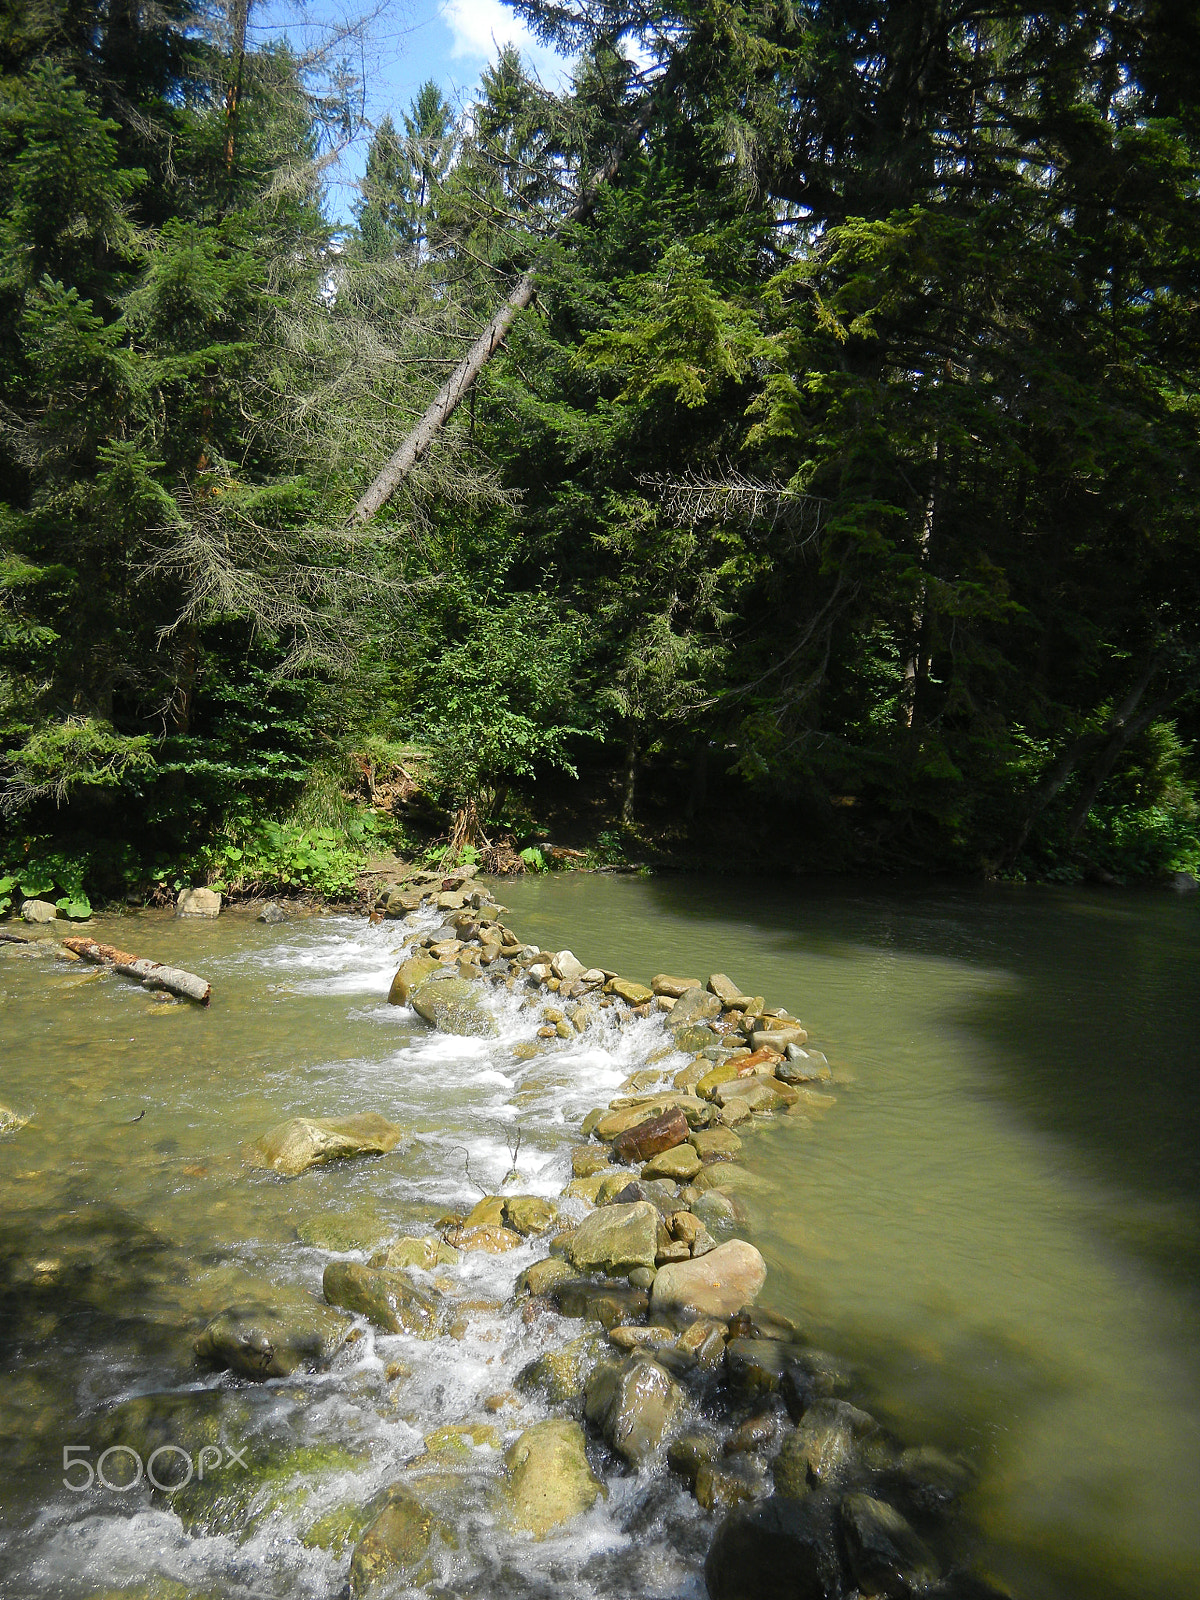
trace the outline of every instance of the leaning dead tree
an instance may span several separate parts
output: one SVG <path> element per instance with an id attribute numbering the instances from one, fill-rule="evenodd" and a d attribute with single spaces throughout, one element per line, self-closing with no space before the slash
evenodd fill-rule
<path id="1" fill-rule="evenodd" d="M 456 367 L 420 419 L 357 502 L 351 518 L 364 522 L 373 517 L 401 486 L 471 388 L 481 371 L 500 347 L 517 314 L 531 303 L 536 289 L 538 265 L 528 267 L 466 355 Z M 674 88 L 674 74 L 670 69 L 638 103 L 607 158 L 586 183 L 558 229 L 586 220 L 595 208 L 601 188 L 614 177 L 624 157 L 640 141 L 656 111 Z"/>

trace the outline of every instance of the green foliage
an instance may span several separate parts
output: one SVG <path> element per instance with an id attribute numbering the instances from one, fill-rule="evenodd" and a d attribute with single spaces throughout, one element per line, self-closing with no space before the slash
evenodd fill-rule
<path id="1" fill-rule="evenodd" d="M 536 846 L 529 846 L 521 850 L 520 857 L 525 866 L 526 870 L 536 873 L 543 873 L 549 870 L 543 852 Z"/>

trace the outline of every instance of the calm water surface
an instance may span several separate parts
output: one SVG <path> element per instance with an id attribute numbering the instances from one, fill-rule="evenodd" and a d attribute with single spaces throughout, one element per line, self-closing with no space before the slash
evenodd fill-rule
<path id="1" fill-rule="evenodd" d="M 409 1471 L 461 1539 L 441 1564 L 445 1594 L 698 1596 L 707 1525 L 668 1480 L 628 1478 L 569 1535 L 536 1547 L 505 1539 L 489 1507 L 499 1451 L 485 1445 L 433 1471 L 421 1436 L 437 1423 L 490 1417 L 506 1442 L 534 1413 L 481 1410 L 538 1350 L 578 1333 L 578 1323 L 528 1326 L 501 1307 L 521 1259 L 468 1257 L 441 1285 L 471 1305 L 460 1337 L 427 1343 L 366 1333 L 327 1374 L 245 1390 L 192 1368 L 189 1344 L 209 1314 L 242 1297 L 312 1300 L 325 1261 L 425 1227 L 503 1179 L 518 1126 L 522 1190 L 555 1195 L 565 1180 L 572 1129 L 657 1042 L 656 1025 L 577 1041 L 527 1063 L 512 1059 L 531 1019 L 499 1004 L 495 1043 L 431 1037 L 410 1012 L 383 1004 L 402 930 L 333 917 L 269 930 L 236 915 L 187 924 L 150 914 L 97 921 L 98 936 L 202 972 L 215 983 L 212 1010 L 160 1005 L 129 983 L 0 945 L 0 1100 L 33 1118 L 0 1146 L 0 1593 L 33 1596 L 335 1596 L 344 1581 L 349 1552 L 305 1542 L 315 1519 Z M 837 1103 L 811 1127 L 780 1120 L 748 1139 L 744 1157 L 763 1184 L 750 1198 L 752 1236 L 769 1259 L 768 1301 L 857 1365 L 860 1398 L 913 1444 L 932 1440 L 970 1454 L 981 1474 L 970 1507 L 993 1571 L 1027 1600 L 1190 1600 L 1200 1593 L 1200 1062 L 1200 904 L 1147 893 L 786 886 L 741 878 L 632 880 L 563 875 L 499 887 L 522 936 L 643 978 L 664 969 L 702 977 L 714 969 L 800 1014 L 838 1072 Z M 147 1395 L 211 1398 L 252 1405 L 241 1421 L 253 1437 L 311 1451 L 337 1447 L 282 1498 L 253 1500 L 233 1518 L 182 1518 L 143 1491 L 75 1496 L 61 1486 L 63 1444 L 105 1442 L 96 1424 Z M 393 1158 L 313 1172 L 293 1183 L 246 1171 L 244 1145 L 285 1115 L 379 1110 L 412 1130 Z"/>
<path id="2" fill-rule="evenodd" d="M 820 1340 L 857 1358 L 870 1402 L 906 1436 L 968 1447 L 983 1475 L 971 1510 L 990 1538 L 993 1569 L 1031 1600 L 1137 1600 L 1200 1595 L 1200 903 L 1159 893 L 956 887 L 940 890 L 669 879 L 599 882 L 563 877 L 505 889 L 529 934 L 547 940 L 591 926 L 605 965 L 703 976 L 715 968 L 794 1011 L 846 1077 L 837 1105 L 807 1131 L 779 1122 L 747 1145 L 745 1158 L 770 1186 L 749 1198 L 758 1241 L 771 1267 L 768 1293 Z"/>

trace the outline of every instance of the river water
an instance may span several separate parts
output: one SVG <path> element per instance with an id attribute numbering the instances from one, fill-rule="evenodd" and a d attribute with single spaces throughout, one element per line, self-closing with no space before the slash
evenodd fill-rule
<path id="1" fill-rule="evenodd" d="M 516 1273 L 543 1249 L 466 1256 L 437 1281 L 462 1307 L 454 1336 L 427 1342 L 366 1332 L 325 1373 L 249 1387 L 195 1369 L 190 1344 L 209 1315 L 238 1300 L 312 1301 L 331 1253 L 358 1256 L 401 1232 L 425 1231 L 518 1168 L 520 1192 L 557 1195 L 567 1177 L 573 1131 L 661 1041 L 657 1022 L 592 1032 L 526 1061 L 513 1058 L 534 1020 L 498 999 L 496 1041 L 446 1039 L 383 1000 L 405 930 L 334 917 L 265 928 L 233 912 L 210 924 L 147 914 L 95 919 L 96 936 L 203 973 L 215 986 L 211 1009 L 162 1004 L 128 982 L 0 944 L 0 1100 L 32 1119 L 0 1146 L 0 1592 L 23 1597 L 336 1596 L 344 1583 L 350 1549 L 319 1529 L 404 1474 L 456 1534 L 437 1559 L 439 1594 L 699 1597 L 710 1523 L 666 1474 L 610 1476 L 610 1496 L 567 1533 L 538 1545 L 505 1533 L 492 1496 L 502 1445 L 545 1410 L 507 1395 L 526 1361 L 578 1333 L 580 1324 L 505 1308 Z M 749 1231 L 771 1268 L 764 1300 L 856 1366 L 856 1398 L 911 1443 L 933 1442 L 970 1456 L 980 1476 L 968 1505 L 986 1568 L 1028 1600 L 1191 1600 L 1200 1590 L 1200 1088 L 1199 905 L 1160 894 L 977 888 L 921 889 L 560 875 L 497 885 L 521 936 L 644 979 L 660 969 L 703 977 L 714 969 L 800 1015 L 837 1070 L 836 1103 L 810 1127 L 782 1118 L 747 1139 Z M 195 1453 L 213 1403 L 274 1472 L 243 1490 L 235 1463 L 209 1499 L 175 1504 L 145 1486 L 64 1488 L 63 1449 L 91 1465 L 107 1445 L 137 1440 L 138 1407 L 166 1405 L 178 1447 Z M 245 1145 L 287 1115 L 382 1111 L 412 1135 L 391 1157 L 309 1172 L 293 1183 L 247 1169 Z M 467 1448 L 425 1450 L 422 1435 L 457 1421 L 495 1429 Z"/>

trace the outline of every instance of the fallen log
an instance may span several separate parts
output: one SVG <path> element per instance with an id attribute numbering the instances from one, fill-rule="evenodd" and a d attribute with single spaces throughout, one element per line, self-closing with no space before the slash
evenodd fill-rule
<path id="1" fill-rule="evenodd" d="M 110 965 L 119 973 L 140 980 L 144 988 L 165 990 L 207 1006 L 211 997 L 211 985 L 201 978 L 183 970 L 135 956 L 127 952 L 83 938 L 69 938 L 62 941 L 64 946 L 81 957 L 99 964 Z"/>

